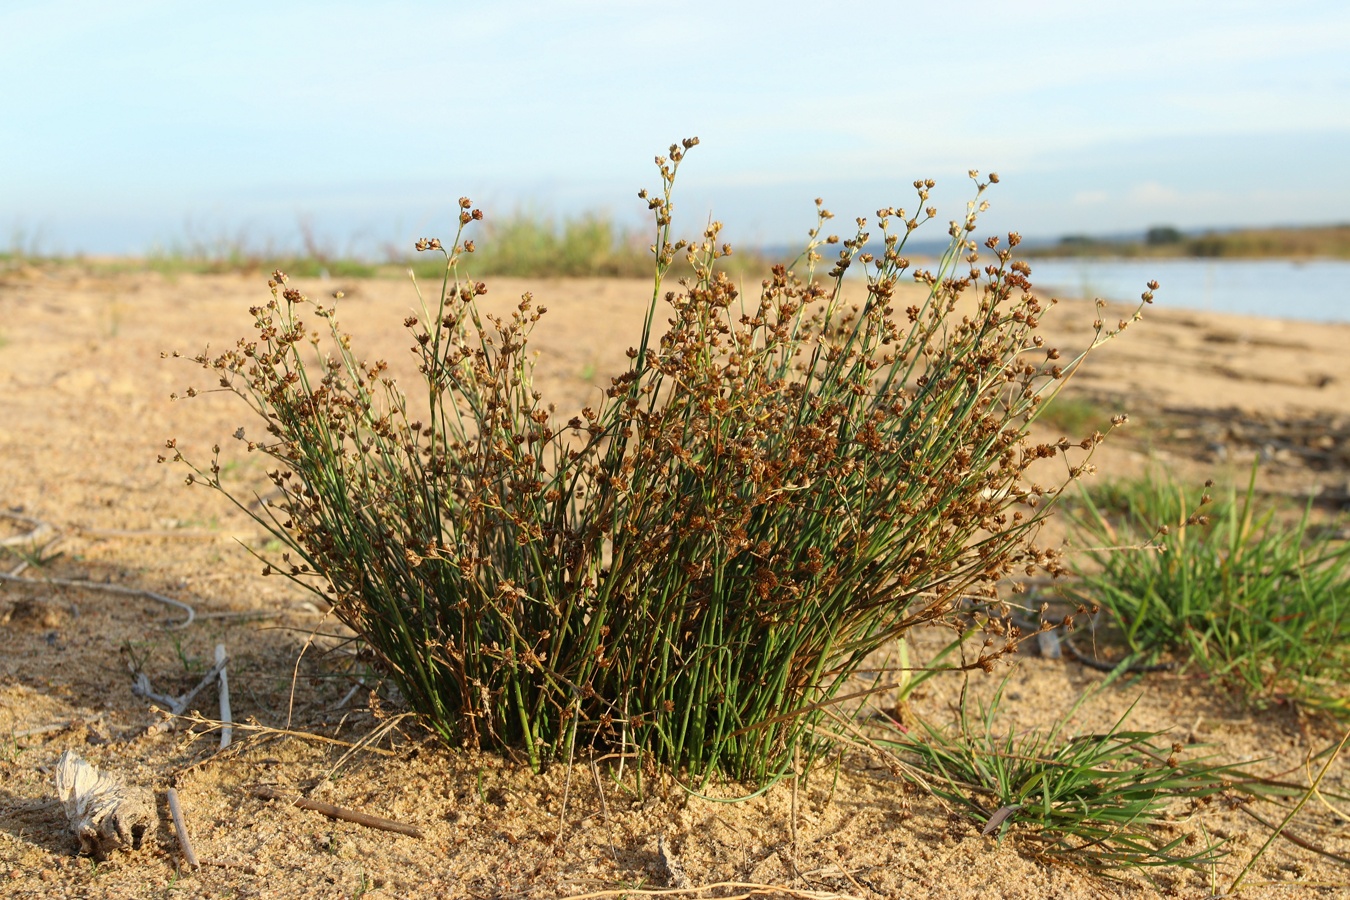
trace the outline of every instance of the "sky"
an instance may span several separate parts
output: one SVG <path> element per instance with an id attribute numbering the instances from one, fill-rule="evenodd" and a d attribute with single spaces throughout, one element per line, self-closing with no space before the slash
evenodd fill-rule
<path id="1" fill-rule="evenodd" d="M 936 178 L 937 237 L 970 197 L 969 169 L 999 173 L 983 228 L 1046 238 L 1072 233 L 1113 234 L 1165 224 L 1185 228 L 1350 222 L 1350 5 L 1344 1 L 919 2 L 658 4 L 604 0 L 476 3 L 292 2 L 192 4 L 151 0 L 0 0 L 0 248 L 53 253 L 134 253 L 235 241 L 252 247 L 293 245 L 306 229 L 331 252 L 366 254 L 453 232 L 457 197 L 468 195 L 492 217 L 522 210 L 562 218 L 596 210 L 637 228 L 648 220 L 636 190 L 660 185 L 652 158 L 681 137 L 701 138 L 682 166 L 676 190 L 676 228 L 695 235 L 712 216 L 734 244 L 776 246 L 803 241 L 819 196 L 843 223 L 887 205 L 914 209 L 913 180 Z"/>

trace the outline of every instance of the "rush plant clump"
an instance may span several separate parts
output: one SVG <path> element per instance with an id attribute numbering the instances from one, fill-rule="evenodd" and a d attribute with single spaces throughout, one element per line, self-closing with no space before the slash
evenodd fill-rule
<path id="1" fill-rule="evenodd" d="M 1033 293 L 1028 265 L 1012 258 L 1019 236 L 977 242 L 973 233 L 991 175 L 950 231 L 952 243 L 936 269 L 915 268 L 903 254 L 907 237 L 937 213 L 926 205 L 933 181 L 915 182 L 919 207 L 878 211 L 876 245 L 864 219 L 846 240 L 823 233 L 831 214 L 820 205 L 805 253 L 792 264 L 775 266 L 750 298 L 719 267 L 730 252 L 715 221 L 693 242 L 672 237 L 672 187 L 692 138 L 657 159 L 663 189 L 641 195 L 654 215 L 654 290 L 626 370 L 613 377 L 603 402 L 572 414 L 555 410 L 534 386 L 527 341 L 544 311 L 528 293 L 503 316 L 483 309 L 487 286 L 464 275 L 476 247 L 465 233 L 483 214 L 463 198 L 455 241 L 422 240 L 417 248 L 445 259 L 439 298 L 405 320 L 423 384 L 411 395 L 394 383 L 383 361 L 364 362 L 338 324 L 335 306 L 310 301 L 275 272 L 271 300 L 254 309 L 256 334 L 223 354 L 195 359 L 263 417 L 267 438 L 235 437 L 271 460 L 276 498 L 249 512 L 288 549 L 265 568 L 320 593 L 371 648 L 417 714 L 447 741 L 522 751 L 536 767 L 580 747 L 638 752 L 702 782 L 716 772 L 762 785 L 813 759 L 825 710 L 868 653 L 923 623 L 956 623 L 973 602 L 996 602 L 995 582 L 1024 569 L 1061 572 L 1060 556 L 1034 543 L 1039 525 L 1060 490 L 1027 480 L 1033 461 L 1064 455 L 1068 481 L 1089 470 L 1098 433 L 1078 444 L 1030 444 L 1027 426 L 1084 358 L 1063 359 L 1036 332 L 1048 305 Z M 186 478 L 221 490 L 218 446 L 212 462 Z M 992 639 L 968 666 L 989 667 L 1003 646 Z M 859 271 L 865 297 L 845 300 L 845 273 Z M 664 276 L 679 259 L 694 273 L 670 288 Z M 907 279 L 925 290 L 910 306 L 896 300 Z M 1092 347 L 1120 331 L 1099 321 Z"/>

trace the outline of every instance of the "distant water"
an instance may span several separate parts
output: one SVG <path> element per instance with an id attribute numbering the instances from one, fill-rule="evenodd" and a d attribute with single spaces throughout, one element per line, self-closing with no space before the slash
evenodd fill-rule
<path id="1" fill-rule="evenodd" d="M 1028 260 L 1032 268 L 1031 279 L 1040 294 L 1137 302 L 1149 279 L 1160 282 L 1154 304 L 1162 307 L 1236 313 L 1325 322 L 1350 322 L 1350 261 L 1155 259 L 1129 260 L 1065 258 Z"/>

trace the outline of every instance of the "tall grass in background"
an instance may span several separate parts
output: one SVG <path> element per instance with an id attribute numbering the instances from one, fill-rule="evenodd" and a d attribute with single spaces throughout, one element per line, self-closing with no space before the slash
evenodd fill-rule
<path id="1" fill-rule="evenodd" d="M 935 270 L 913 269 L 903 253 L 907 237 L 937 213 L 926 204 L 933 182 L 915 182 L 918 206 L 877 212 L 883 252 L 867 253 L 868 223 L 844 239 L 824 233 L 831 216 L 822 206 L 802 257 L 768 271 L 749 297 L 722 271 L 730 252 L 715 221 L 694 241 L 674 237 L 672 188 L 692 138 L 658 159 L 662 188 L 646 198 L 654 218 L 649 263 L 653 284 L 644 322 L 600 405 L 576 411 L 554 409 L 534 386 L 528 340 L 546 309 L 532 296 L 489 304 L 486 283 L 464 277 L 481 250 L 465 231 L 483 215 L 465 198 L 454 241 L 420 240 L 418 249 L 439 255 L 439 290 L 404 322 L 425 385 L 407 394 L 339 328 L 335 306 L 310 301 L 275 272 L 271 299 L 253 310 L 256 333 L 225 353 L 195 359 L 257 412 L 259 424 L 235 432 L 245 449 L 270 457 L 275 497 L 258 510 L 231 496 L 289 549 L 265 567 L 328 598 L 339 617 L 365 640 L 426 724 L 449 741 L 517 751 L 541 768 L 582 746 L 629 753 L 685 770 L 696 784 L 718 772 L 761 785 L 812 763 L 827 706 L 870 652 L 924 622 L 965 627 L 972 604 L 996 602 L 995 582 L 1021 570 L 1062 571 L 1059 554 L 1036 544 L 1037 529 L 1061 488 L 1026 483 L 1033 461 L 1064 455 L 1069 480 L 1083 473 L 1100 433 L 1078 444 L 1030 445 L 1026 428 L 1087 353 L 1063 358 L 1036 333 L 1047 306 L 1032 292 L 1028 267 L 1012 257 L 1019 238 L 973 238 L 987 182 L 950 230 L 952 244 Z M 222 491 L 219 448 L 186 478 Z M 902 278 L 927 286 L 927 299 L 900 310 L 893 302 Z M 863 297 L 845 301 L 842 278 L 850 269 L 865 275 Z M 989 644 L 968 666 L 988 667 L 1002 650 Z M 1098 322 L 1092 347 L 1126 327 Z M 690 274 L 673 285 L 667 276 L 681 259 Z"/>
<path id="2" fill-rule="evenodd" d="M 651 236 L 622 226 L 603 213 L 589 212 L 559 220 L 532 212 L 517 212 L 503 218 L 484 222 L 482 238 L 473 244 L 472 257 L 462 256 L 462 277 L 494 275 L 516 277 L 615 277 L 642 278 L 652 276 Z M 767 270 L 770 266 L 760 255 L 739 253 L 719 260 L 719 269 L 734 277 Z M 422 259 L 409 264 L 417 278 L 439 280 L 445 273 L 444 259 Z M 669 276 L 689 277 L 695 274 L 690 260 L 679 254 L 671 262 Z"/>
<path id="3" fill-rule="evenodd" d="M 650 238 L 620 225 L 611 216 L 594 211 L 560 219 L 529 211 L 521 211 L 486 223 L 464 275 L 528 277 L 645 277 L 651 274 Z M 154 251 L 144 259 L 144 267 L 167 274 L 192 273 L 261 273 L 282 270 L 292 277 L 403 277 L 410 268 L 418 278 L 439 280 L 444 273 L 443 261 L 411 256 L 389 247 L 381 258 L 339 253 L 302 227 L 302 246 L 287 249 L 274 242 L 253 242 L 242 236 L 180 242 Z M 753 257 L 743 263 L 738 259 L 734 270 L 739 272 L 759 261 Z M 690 274 L 682 258 L 674 262 L 681 274 Z"/>
<path id="4" fill-rule="evenodd" d="M 641 235 L 617 226 L 609 217 L 594 212 L 557 222 L 547 217 L 522 212 L 487 224 L 479 247 L 475 250 L 472 269 L 477 274 L 528 277 L 607 276 L 641 277 L 651 274 L 651 259 Z M 444 261 L 430 260 L 415 266 L 420 276 L 439 278 L 444 274 Z"/>
<path id="5" fill-rule="evenodd" d="M 382 254 L 342 252 L 326 242 L 302 220 L 298 241 L 261 240 L 244 233 L 186 237 L 155 247 L 142 258 L 87 260 L 81 257 L 64 257 L 40 253 L 38 239 L 15 235 L 8 250 L 0 250 L 0 267 L 6 268 L 24 264 L 83 264 L 107 271 L 153 271 L 168 275 L 193 274 L 260 274 L 280 270 L 297 278 L 344 278 L 405 277 L 410 268 L 418 278 L 439 280 L 444 273 L 443 261 L 412 255 L 394 247 L 386 247 Z M 528 277 L 648 277 L 651 273 L 650 236 L 622 225 L 605 212 L 591 211 L 560 218 L 525 209 L 486 223 L 471 264 L 462 275 Z M 734 276 L 769 268 L 763 257 L 751 252 L 723 261 L 722 268 Z M 673 274 L 692 275 L 684 258 L 673 260 Z"/>

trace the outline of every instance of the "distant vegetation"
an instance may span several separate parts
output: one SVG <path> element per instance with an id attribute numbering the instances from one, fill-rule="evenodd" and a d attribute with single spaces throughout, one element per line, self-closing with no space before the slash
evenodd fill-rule
<path id="1" fill-rule="evenodd" d="M 1149 229 L 1141 239 L 1118 239 L 1066 234 L 1055 244 L 1028 248 L 1025 255 L 1042 257 L 1085 256 L 1200 258 L 1321 258 L 1350 259 L 1350 224 L 1328 226 L 1246 229 L 1188 234 L 1172 226 L 1157 226 Z"/>
<path id="2" fill-rule="evenodd" d="M 503 217 L 485 216 L 482 233 L 472 252 L 462 255 L 461 271 L 473 276 L 562 277 L 649 277 L 652 269 L 651 234 L 622 226 L 603 213 L 587 212 L 561 221 L 537 213 L 519 212 Z M 421 278 L 440 278 L 445 263 L 415 255 L 413 246 L 388 246 L 378 258 L 347 256 L 324 244 L 302 227 L 302 249 L 279 249 L 275 242 L 237 237 L 175 244 L 140 257 L 92 259 L 49 256 L 16 246 L 0 253 L 0 269 L 54 263 L 81 263 L 105 270 L 150 270 L 169 274 L 268 273 L 279 269 L 296 278 L 400 276 L 410 268 Z M 769 265 L 758 254 L 737 252 L 722 267 L 733 275 L 752 268 L 767 271 Z M 680 258 L 674 266 L 680 275 L 687 266 Z"/>
<path id="3" fill-rule="evenodd" d="M 387 245 L 381 254 L 362 256 L 339 252 L 302 228 L 299 246 L 285 247 L 270 239 L 239 236 L 190 241 L 159 248 L 142 257 L 98 258 L 52 256 L 15 240 L 0 255 L 0 272 L 22 266 L 77 263 L 104 271 L 150 270 L 168 274 L 268 273 L 279 269 L 294 277 L 400 277 L 411 268 L 420 279 L 440 278 L 443 264 L 415 254 L 412 246 Z M 500 217 L 488 215 L 473 252 L 462 259 L 461 271 L 474 276 L 551 277 L 647 277 L 652 264 L 649 233 L 619 224 L 607 214 L 592 211 L 559 220 L 543 214 L 520 211 Z M 1253 229 L 1188 233 L 1172 226 L 1154 226 L 1137 239 L 1071 234 L 1047 244 L 1023 244 L 1019 251 L 1026 257 L 1218 258 L 1317 258 L 1350 259 L 1350 224 L 1326 226 Z M 767 271 L 772 262 L 788 262 L 788 248 L 739 249 L 722 266 L 731 276 Z M 939 256 L 942 251 L 915 241 L 914 254 Z M 676 274 L 686 275 L 682 258 L 675 262 Z"/>

